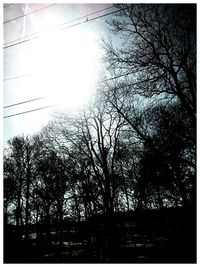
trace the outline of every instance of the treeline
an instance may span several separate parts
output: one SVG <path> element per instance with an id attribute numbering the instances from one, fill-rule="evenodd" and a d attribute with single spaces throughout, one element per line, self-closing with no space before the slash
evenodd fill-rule
<path id="1" fill-rule="evenodd" d="M 102 41 L 107 69 L 107 79 L 99 85 L 95 99 L 84 110 L 70 115 L 60 114 L 39 133 L 31 136 L 17 136 L 8 141 L 8 145 L 4 152 L 4 224 L 26 225 L 25 239 L 29 239 L 29 224 L 45 224 L 50 229 L 51 224 L 59 225 L 61 232 L 63 221 L 68 220 L 80 221 L 97 214 L 113 214 L 114 212 L 141 209 L 161 209 L 167 207 L 194 205 L 196 200 L 196 52 L 195 5 L 124 5 L 115 5 L 120 10 L 109 22 L 110 31 L 115 34 L 115 44 L 110 39 Z"/>

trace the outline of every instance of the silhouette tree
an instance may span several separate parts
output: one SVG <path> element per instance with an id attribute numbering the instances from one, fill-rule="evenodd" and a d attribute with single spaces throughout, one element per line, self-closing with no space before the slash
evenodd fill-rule
<path id="1" fill-rule="evenodd" d="M 12 218 L 14 214 L 13 215 L 11 209 L 10 211 L 10 206 L 14 203 L 16 207 L 18 202 L 19 206 L 21 201 L 17 202 L 17 198 L 18 200 L 17 191 L 17 184 L 14 177 L 15 173 L 15 167 L 12 161 L 9 157 L 9 155 L 4 155 L 4 221 L 5 225 L 9 224 L 10 221 L 12 221 Z M 16 208 L 15 210 L 15 220 L 17 225 L 21 224 L 20 223 L 20 215 L 16 212 Z"/>
<path id="2" fill-rule="evenodd" d="M 16 191 L 15 192 L 13 196 L 14 203 L 15 205 L 15 209 L 14 209 L 16 225 L 18 226 L 24 224 L 23 217 L 23 212 L 22 214 L 23 208 L 22 199 L 24 180 L 24 153 L 25 155 L 24 146 L 24 141 L 23 137 L 16 137 L 11 140 L 10 139 L 8 143 L 10 149 L 9 149 L 6 161 L 4 161 L 4 178 L 6 182 L 8 178 L 12 181 L 14 182 L 12 182 Z M 9 185 L 10 184 L 4 184 L 8 186 L 7 189 L 5 186 L 5 191 L 9 191 Z"/>
<path id="3" fill-rule="evenodd" d="M 137 175 L 137 190 L 140 201 L 144 206 L 148 206 L 148 195 L 154 195 L 159 201 L 159 207 L 163 206 L 162 200 L 166 194 L 172 195 L 172 191 L 177 192 L 176 197 L 181 195 L 182 202 L 186 204 L 189 198 L 193 198 L 195 194 L 188 188 L 195 188 L 195 150 L 196 98 L 196 11 L 196 5 L 162 5 L 156 4 L 146 5 L 118 4 L 114 7 L 120 10 L 108 23 L 113 37 L 107 41 L 103 40 L 107 70 L 114 78 L 107 80 L 102 90 L 111 112 L 115 112 L 126 121 L 132 131 L 132 136 L 139 141 L 144 153 L 139 156 L 140 162 L 140 169 Z"/>
<path id="4" fill-rule="evenodd" d="M 167 5 L 153 4 L 149 5 L 141 4 L 136 5 L 128 4 L 115 5 L 115 7 L 121 11 L 115 14 L 115 18 L 111 19 L 109 22 L 111 32 L 116 35 L 117 44 L 113 45 L 112 40 L 104 41 L 104 47 L 106 51 L 106 57 L 108 70 L 116 76 L 125 76 L 122 83 L 118 85 L 118 91 L 129 91 L 129 94 L 138 94 L 148 98 L 157 97 L 161 98 L 161 96 L 166 98 L 170 101 L 173 101 L 174 97 L 178 98 L 191 117 L 195 124 L 196 118 L 196 5 Z"/>
<path id="5" fill-rule="evenodd" d="M 31 137 L 18 136 L 8 141 L 9 146 L 7 155 L 7 159 L 4 160 L 4 171 L 5 187 L 4 185 L 5 192 L 10 192 L 10 190 L 13 190 L 13 194 L 12 199 L 15 206 L 13 211 L 15 214 L 15 221 L 17 226 L 25 225 L 25 240 L 29 241 L 29 225 L 31 222 L 31 213 L 30 209 L 31 191 L 31 185 L 34 179 L 33 170 L 34 172 L 34 162 L 35 158 L 34 153 L 34 146 L 33 141 Z M 12 205 L 10 205 L 9 209 L 13 209 Z"/>
<path id="6" fill-rule="evenodd" d="M 101 105 L 97 100 L 94 105 L 93 105 L 83 112 L 76 118 L 61 117 L 55 126 L 54 132 L 57 132 L 57 142 L 64 153 L 66 153 L 70 158 L 75 160 L 75 164 L 76 168 L 74 174 L 74 181 L 78 191 L 78 187 L 82 192 L 81 200 L 84 207 L 88 206 L 88 210 L 92 208 L 95 213 L 99 209 L 107 213 L 114 213 L 114 203 L 117 198 L 117 189 L 118 191 L 120 181 L 119 176 L 116 172 L 115 160 L 120 130 L 123 125 L 124 120 L 120 117 L 116 116 L 108 111 L 105 103 L 101 102 Z M 98 189 L 93 192 L 93 190 L 88 190 L 87 186 Z"/>
<path id="7" fill-rule="evenodd" d="M 149 137 L 156 148 L 155 152 L 149 149 L 148 145 L 144 146 L 143 153 L 140 162 L 141 166 L 140 171 L 141 179 L 140 184 L 147 189 L 150 194 L 157 191 L 157 200 L 159 200 L 159 206 L 163 207 L 163 201 L 169 205 L 187 205 L 189 201 L 190 203 L 195 201 L 195 196 L 194 189 L 196 185 L 195 178 L 195 134 L 193 126 L 188 118 L 188 115 L 180 104 L 166 107 L 162 105 L 156 107 L 146 113 L 146 118 L 149 129 Z M 148 190 L 148 186 L 152 188 Z"/>

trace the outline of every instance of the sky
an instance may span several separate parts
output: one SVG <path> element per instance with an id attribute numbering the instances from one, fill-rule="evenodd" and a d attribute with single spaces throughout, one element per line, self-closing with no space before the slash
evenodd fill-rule
<path id="1" fill-rule="evenodd" d="M 95 92 L 96 84 L 99 78 L 103 62 L 101 60 L 101 51 L 99 47 L 98 42 L 102 35 L 106 36 L 107 30 L 107 26 L 105 22 L 111 16 L 106 16 L 90 21 L 92 19 L 113 11 L 112 3 L 103 4 L 99 3 L 77 4 L 57 3 L 37 4 L 33 3 L 24 4 L 8 4 L 3 9 L 3 77 L 3 111 L 3 116 L 8 118 L 3 118 L 3 136 L 4 144 L 11 138 L 16 135 L 25 134 L 31 134 L 40 130 L 52 117 L 55 111 L 65 109 L 67 113 L 72 109 L 77 110 L 83 106 L 89 100 L 91 95 Z M 6 107 L 8 106 L 36 98 L 41 98 L 41 99 L 10 107 Z M 11 117 L 6 117 L 11 115 L 37 109 L 40 110 Z M 53 104 L 60 104 L 55 107 L 40 109 Z"/>
<path id="2" fill-rule="evenodd" d="M 4 144 L 9 139 L 17 135 L 24 134 L 32 134 L 38 131 L 51 119 L 54 112 L 65 109 L 67 113 L 73 110 L 77 110 L 85 105 L 95 92 L 102 66 L 102 55 L 99 45 L 100 37 L 106 33 L 106 25 L 105 20 L 109 17 L 104 15 L 113 11 L 112 4 L 102 4 L 98 3 L 90 4 L 35 4 L 9 4 L 3 8 L 4 21 L 3 38 L 3 113 L 4 119 L 3 130 Z M 15 114 L 37 109 L 39 110 L 18 115 Z M 40 109 L 55 104 L 60 104 L 55 107 Z M 22 104 L 18 104 L 30 100 L 35 100 Z M 11 114 L 16 116 L 9 117 Z"/>

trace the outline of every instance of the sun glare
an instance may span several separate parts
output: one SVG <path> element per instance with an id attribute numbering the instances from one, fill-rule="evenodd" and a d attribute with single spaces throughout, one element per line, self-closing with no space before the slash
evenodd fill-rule
<path id="1" fill-rule="evenodd" d="M 98 72 L 98 45 L 96 41 L 96 36 L 94 33 L 87 30 L 83 30 L 73 27 L 63 31 L 63 30 L 50 35 L 45 35 L 32 43 L 31 70 L 34 76 L 34 90 L 38 90 L 38 95 L 46 95 L 48 104 L 55 104 L 59 103 L 62 107 L 71 108 L 78 108 L 83 106 L 94 92 L 95 88 L 95 83 Z"/>

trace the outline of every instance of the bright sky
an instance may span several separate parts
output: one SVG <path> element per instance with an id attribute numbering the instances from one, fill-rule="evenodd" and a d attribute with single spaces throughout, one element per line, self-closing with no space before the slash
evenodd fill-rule
<path id="1" fill-rule="evenodd" d="M 111 16 L 107 16 L 84 23 L 80 23 L 86 21 L 113 11 L 113 8 L 105 10 L 113 5 L 107 1 L 107 4 L 96 3 L 92 4 L 58 4 L 53 3 L 45 4 L 11 4 L 3 8 L 4 21 L 3 44 L 5 48 L 3 51 L 4 70 L 3 75 L 3 90 L 4 88 L 3 103 L 4 107 L 10 105 L 32 99 L 45 96 L 45 98 L 24 104 L 3 109 L 4 117 L 10 115 L 35 109 L 54 104 L 60 103 L 61 105 L 54 107 L 3 119 L 3 130 L 4 143 L 12 137 L 23 133 L 27 134 L 36 132 L 47 123 L 54 111 L 62 108 L 75 109 L 82 107 L 90 97 L 91 93 L 95 91 L 95 83 L 98 79 L 99 70 L 101 70 L 101 65 L 99 61 L 100 55 L 99 47 L 97 42 L 102 34 L 105 34 L 106 28 L 105 20 Z M 29 41 L 20 43 L 22 41 L 27 39 L 29 35 Z M 12 46 L 15 42 L 20 44 Z M 152 1 L 146 0 L 145 3 Z M 105 11 L 98 12 L 100 9 Z M 71 27 L 76 24 L 80 24 L 73 27 Z"/>
<path id="2" fill-rule="evenodd" d="M 89 101 L 90 97 L 95 91 L 96 84 L 101 67 L 100 60 L 101 54 L 98 41 L 106 29 L 105 20 L 109 17 L 107 16 L 90 21 L 92 19 L 113 11 L 110 4 L 100 4 L 12 4 L 4 7 L 4 74 L 3 81 L 4 91 L 4 107 L 14 104 L 45 96 L 42 99 L 15 106 L 4 108 L 4 117 L 14 114 L 24 112 L 42 107 L 59 103 L 59 106 L 7 118 L 4 118 L 4 142 L 16 135 L 23 134 L 31 134 L 37 131 L 48 122 L 53 111 L 64 108 L 76 110 Z"/>

